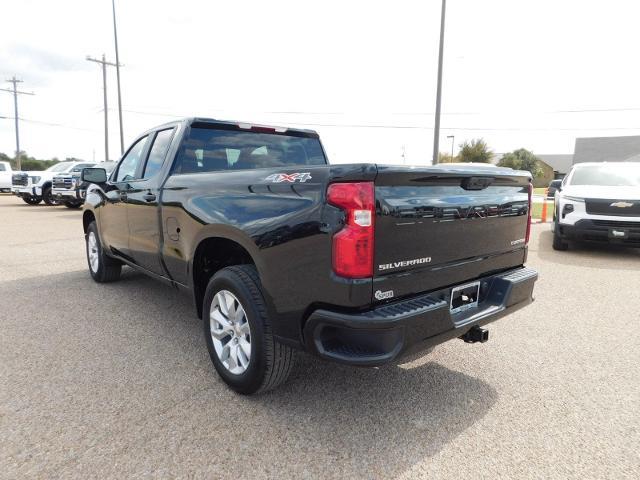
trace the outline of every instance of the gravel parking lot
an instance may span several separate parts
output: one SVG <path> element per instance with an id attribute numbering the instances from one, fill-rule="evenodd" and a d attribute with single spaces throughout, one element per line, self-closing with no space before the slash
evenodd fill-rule
<path id="1" fill-rule="evenodd" d="M 403 365 L 372 369 L 345 368 L 301 354 L 289 382 L 274 392 L 248 399 L 230 392 L 217 377 L 210 361 L 191 299 L 126 268 L 119 283 L 96 285 L 87 274 L 80 212 L 61 207 L 29 206 L 12 196 L 0 196 L 0 478 L 116 478 L 139 477 L 238 478 L 640 478 L 640 329 L 640 250 L 583 247 L 554 253 L 548 225 L 534 225 L 528 264 L 540 271 L 535 304 L 490 326 L 491 338 L 487 344 L 468 345 L 457 340 L 438 347 L 432 354 Z"/>

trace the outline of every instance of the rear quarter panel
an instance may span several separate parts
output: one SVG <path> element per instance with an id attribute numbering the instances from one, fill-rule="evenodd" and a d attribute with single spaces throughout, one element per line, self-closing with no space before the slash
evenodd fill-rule
<path id="1" fill-rule="evenodd" d="M 338 209 L 324 205 L 327 184 L 338 179 L 347 180 L 354 178 L 360 180 L 373 179 L 376 167 L 369 165 L 331 167 L 327 166 L 299 167 L 292 169 L 257 169 L 253 170 L 171 175 L 164 184 L 161 200 L 163 237 L 162 254 L 169 273 L 176 282 L 191 288 L 193 280 L 193 260 L 197 247 L 203 239 L 220 237 L 235 241 L 247 250 L 255 262 L 270 311 L 278 319 L 274 328 L 276 335 L 296 340 L 300 338 L 300 322 L 306 310 L 313 304 L 332 304 L 347 308 L 369 304 L 371 296 L 371 280 L 359 281 L 345 281 L 332 274 L 331 253 L 332 232 L 338 227 L 341 213 Z M 276 182 L 267 178 L 274 173 L 291 173 L 309 172 L 311 178 L 303 183 Z"/>

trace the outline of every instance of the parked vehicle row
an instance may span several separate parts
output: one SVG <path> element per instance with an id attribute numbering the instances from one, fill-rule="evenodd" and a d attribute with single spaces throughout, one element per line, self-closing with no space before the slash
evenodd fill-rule
<path id="1" fill-rule="evenodd" d="M 95 163 L 66 161 L 55 164 L 43 171 L 28 171 L 12 172 L 11 179 L 11 190 L 13 194 L 19 197 L 26 203 L 32 205 L 36 205 L 42 202 L 48 205 L 55 205 L 59 203 L 53 191 L 53 178 L 60 174 L 79 175 L 83 168 L 95 165 Z M 63 201 L 65 205 L 71 208 L 78 208 L 77 201 L 74 200 L 70 201 Z"/>
<path id="2" fill-rule="evenodd" d="M 81 177 L 88 183 L 83 221 L 89 272 L 97 283 L 117 280 L 124 264 L 190 294 L 200 317 L 211 360 L 222 379 L 233 389 L 246 395 L 274 388 L 288 377 L 296 350 L 304 350 L 325 359 L 350 365 L 377 366 L 458 337 L 469 343 L 486 341 L 489 333 L 481 327 L 530 304 L 537 272 L 525 266 L 531 221 L 531 174 L 500 167 L 455 166 L 409 167 L 374 164 L 329 165 L 317 132 L 242 124 L 205 119 L 188 119 L 151 129 L 137 138 L 110 175 L 102 168 L 84 168 Z"/>
<path id="3" fill-rule="evenodd" d="M 86 194 L 86 190 L 89 184 L 81 180 L 81 170 L 75 169 L 70 173 L 65 173 L 54 176 L 52 180 L 52 195 L 55 200 L 63 204 L 69 208 L 79 208 L 83 205 Z M 116 167 L 117 162 L 110 161 L 104 162 L 95 165 L 105 169 L 108 174 Z"/>

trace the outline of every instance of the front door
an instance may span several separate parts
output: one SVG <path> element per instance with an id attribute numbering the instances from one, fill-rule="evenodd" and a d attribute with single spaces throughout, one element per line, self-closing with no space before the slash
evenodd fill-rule
<path id="1" fill-rule="evenodd" d="M 148 136 L 144 136 L 134 143 L 123 157 L 107 184 L 105 190 L 106 196 L 105 203 L 100 209 L 101 240 L 108 249 L 128 259 L 129 225 L 127 213 L 127 205 L 128 193 L 131 188 L 130 183 L 136 179 L 136 175 L 147 148 Z"/>
<path id="2" fill-rule="evenodd" d="M 159 130 L 152 137 L 148 157 L 140 172 L 140 178 L 129 182 L 129 189 L 127 193 L 127 212 L 129 228 L 129 243 L 128 250 L 133 262 L 145 269 L 159 275 L 167 275 L 161 263 L 160 242 L 160 221 L 158 203 L 162 178 L 160 171 L 165 161 L 173 135 L 174 129 Z"/>

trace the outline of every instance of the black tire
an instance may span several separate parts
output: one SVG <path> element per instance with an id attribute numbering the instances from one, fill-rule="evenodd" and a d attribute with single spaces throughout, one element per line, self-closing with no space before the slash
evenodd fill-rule
<path id="1" fill-rule="evenodd" d="M 59 204 L 59 201 L 53 197 L 52 192 L 51 186 L 46 186 L 48 187 L 44 187 L 42 194 L 42 198 L 45 204 L 49 206 L 54 206 Z"/>
<path id="2" fill-rule="evenodd" d="M 35 205 L 39 204 L 42 200 L 42 197 L 34 196 L 24 196 L 22 197 L 21 197 L 24 202 L 30 205 Z"/>
<path id="3" fill-rule="evenodd" d="M 96 282 L 101 283 L 113 282 L 119 279 L 121 272 L 122 264 L 121 262 L 106 255 L 103 249 L 98 232 L 95 220 L 89 225 L 85 237 L 86 251 L 89 270 L 92 277 Z M 92 236 L 95 240 L 95 244 L 98 263 L 96 268 L 93 267 L 90 255 L 90 240 Z"/>
<path id="4" fill-rule="evenodd" d="M 205 293 L 203 303 L 203 323 L 205 338 L 211 359 L 219 375 L 230 388 L 241 394 L 253 394 L 268 391 L 283 383 L 289 375 L 294 363 L 294 349 L 278 342 L 274 339 L 258 274 L 254 266 L 246 265 L 239 265 L 225 268 L 217 272 L 210 280 Z M 246 318 L 249 324 L 251 341 L 250 359 L 248 365 L 243 373 L 235 374 L 229 371 L 224 365 L 216 353 L 212 338 L 210 312 L 215 295 L 222 290 L 227 290 L 235 296 L 244 309 Z"/>
<path id="5" fill-rule="evenodd" d="M 559 233 L 559 226 L 557 221 L 556 220 L 554 227 L 553 242 L 552 246 L 554 250 L 560 251 L 564 251 L 568 250 L 568 243 L 562 240 L 562 239 Z"/>
<path id="6" fill-rule="evenodd" d="M 82 203 L 78 201 L 68 201 L 64 203 L 65 207 L 72 209 L 77 209 L 81 207 L 82 207 Z"/>

